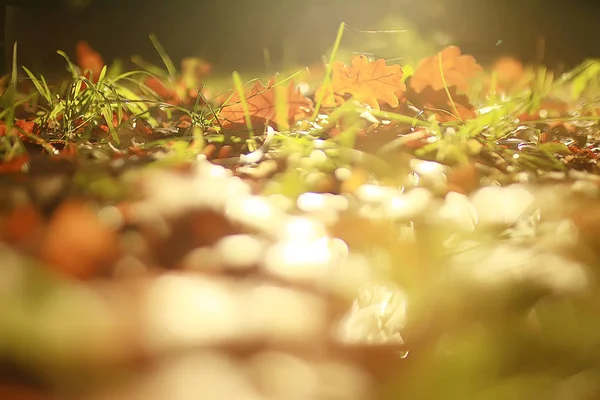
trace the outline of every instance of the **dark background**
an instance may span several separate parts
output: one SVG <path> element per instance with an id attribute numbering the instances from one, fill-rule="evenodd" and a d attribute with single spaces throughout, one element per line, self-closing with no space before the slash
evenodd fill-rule
<path id="1" fill-rule="evenodd" d="M 109 61 L 115 58 L 129 59 L 131 55 L 138 54 L 149 60 L 159 62 L 148 38 L 149 33 L 155 33 L 176 62 L 183 56 L 200 56 L 210 61 L 222 70 L 259 68 L 264 66 L 263 48 L 268 48 L 275 65 L 288 56 L 286 49 L 292 52 L 293 61 L 304 64 L 316 60 L 332 46 L 339 23 L 343 20 L 356 29 L 374 29 L 378 20 L 387 15 L 401 16 L 411 21 L 415 29 L 424 33 L 445 32 L 466 52 L 473 54 L 484 64 L 499 55 L 509 54 L 527 61 L 535 60 L 543 37 L 545 45 L 544 64 L 570 66 L 588 57 L 600 57 L 600 0 L 372 0 L 232 0 L 228 1 L 182 0 L 32 0 L 28 1 L 0 0 L 0 21 L 4 21 L 3 60 L 5 71 L 10 63 L 13 41 L 18 40 L 19 63 L 43 71 L 64 67 L 64 61 L 54 52 L 61 48 L 72 55 L 76 40 L 85 39 Z M 364 33 L 359 51 L 369 50 L 369 42 L 377 36 Z"/>

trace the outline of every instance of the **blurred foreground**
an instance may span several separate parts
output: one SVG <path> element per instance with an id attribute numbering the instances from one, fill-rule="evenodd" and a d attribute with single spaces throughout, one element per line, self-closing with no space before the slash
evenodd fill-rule
<path id="1" fill-rule="evenodd" d="M 5 212 L 0 225 L 3 242 L 0 294 L 0 354 L 3 361 L 1 399 L 360 399 L 394 398 L 419 399 L 595 399 L 600 395 L 600 320 L 596 319 L 600 298 L 595 282 L 598 262 L 598 176 L 576 171 L 559 177 L 553 172 L 536 179 L 537 185 L 524 185 L 532 176 L 523 173 L 516 177 L 522 183 L 476 188 L 467 195 L 456 192 L 488 179 L 473 169 L 460 179 L 439 163 L 414 160 L 407 167 L 403 188 L 364 182 L 359 170 L 336 170 L 342 189 L 340 195 L 311 192 L 301 195 L 295 204 L 281 195 L 258 195 L 273 190 L 266 176 L 236 175 L 201 158 L 187 168 L 171 171 L 133 168 L 118 177 L 137 193 L 132 200 L 116 206 L 68 198 L 46 217 L 33 203 L 50 205 L 69 181 L 60 173 L 27 182 L 25 186 L 2 191 Z M 320 162 L 319 150 L 304 162 Z M 37 261 L 23 253 L 37 254 Z"/>

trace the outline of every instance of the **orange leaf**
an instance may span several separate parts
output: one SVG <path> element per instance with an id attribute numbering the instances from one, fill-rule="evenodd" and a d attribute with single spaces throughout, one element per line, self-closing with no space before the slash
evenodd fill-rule
<path id="1" fill-rule="evenodd" d="M 24 204 L 16 207 L 5 217 L 0 228 L 0 237 L 6 242 L 12 245 L 31 245 L 35 240 L 41 231 L 42 226 L 44 222 L 43 217 L 37 209 L 32 204 Z"/>
<path id="2" fill-rule="evenodd" d="M 195 102 L 198 95 L 198 90 L 202 87 L 201 83 L 204 78 L 211 73 L 212 65 L 202 59 L 196 58 L 184 58 L 181 63 L 181 73 L 171 81 L 166 78 L 163 80 L 153 76 L 146 78 L 145 85 L 155 92 L 162 99 L 167 102 L 175 105 L 188 104 Z M 210 97 L 210 93 L 204 87 L 202 90 L 204 97 Z"/>
<path id="3" fill-rule="evenodd" d="M 83 41 L 79 41 L 76 46 L 76 57 L 78 66 L 84 71 L 91 71 L 91 75 L 89 78 L 94 82 L 96 82 L 105 64 L 100 54 L 94 50 L 92 48 L 87 42 Z"/>
<path id="4" fill-rule="evenodd" d="M 144 84 L 153 91 L 159 96 L 164 99 L 171 99 L 177 96 L 174 90 L 169 88 L 160 80 L 154 76 L 146 77 Z"/>
<path id="5" fill-rule="evenodd" d="M 501 93 L 509 92 L 523 83 L 523 81 L 526 76 L 525 69 L 522 63 L 517 59 L 510 57 L 503 57 L 496 59 L 492 66 L 492 70 L 496 75 L 496 92 Z M 487 86 L 491 86 L 489 82 Z"/>
<path id="6" fill-rule="evenodd" d="M 40 254 L 42 259 L 48 263 L 49 267 L 68 276 L 82 278 L 89 278 L 105 271 L 114 261 L 119 253 L 117 236 L 114 230 L 102 222 L 95 210 L 82 201 L 76 200 L 70 200 L 60 205 L 54 213 L 48 225 L 40 246 Z M 69 251 L 65 252 L 66 247 Z"/>
<path id="7" fill-rule="evenodd" d="M 381 59 L 370 63 L 365 55 L 359 55 L 353 58 L 350 66 L 346 66 L 343 62 L 337 61 L 332 64 L 331 85 L 322 85 L 315 94 L 315 98 L 322 98 L 322 104 L 326 107 L 333 107 L 344 102 L 343 96 L 347 94 L 351 95 L 357 100 L 367 104 L 374 109 L 380 109 L 380 103 L 384 102 L 393 107 L 398 106 L 399 101 L 397 96 L 406 90 L 406 86 L 402 81 L 403 71 L 400 65 L 386 65 L 385 60 Z"/>
<path id="8" fill-rule="evenodd" d="M 51 400 L 53 396 L 29 387 L 22 385 L 6 383 L 2 383 L 0 386 L 0 398 L 4 399 L 17 400 Z"/>
<path id="9" fill-rule="evenodd" d="M 469 81 L 483 70 L 481 66 L 477 64 L 474 58 L 469 55 L 461 55 L 461 50 L 456 46 L 449 46 L 437 54 L 421 61 L 418 65 L 410 81 L 410 86 L 415 92 L 420 92 L 429 86 L 435 91 L 444 89 L 444 79 L 448 88 L 455 87 L 459 92 L 466 93 L 469 91 Z M 442 59 L 442 67 L 440 71 L 439 61 L 440 54 Z"/>
<path id="10" fill-rule="evenodd" d="M 25 154 L 25 155 L 15 157 L 8 161 L 0 163 L 0 174 L 18 173 L 22 171 L 23 167 L 29 160 L 29 156 Z"/>
<path id="11" fill-rule="evenodd" d="M 493 71 L 496 72 L 499 81 L 506 82 L 516 82 L 520 80 L 525 74 L 525 69 L 522 63 L 518 60 L 512 57 L 501 57 L 496 59 L 492 67 Z"/>
<path id="12" fill-rule="evenodd" d="M 117 113 L 113 113 L 112 124 L 114 128 L 120 124 Z M 106 123 L 107 122 L 105 122 L 98 126 L 98 128 L 99 128 L 106 133 L 107 133 L 111 130 L 110 129 Z M 122 116 L 122 120 L 121 122 L 129 120 L 129 116 L 125 113 L 123 113 Z"/>
<path id="13" fill-rule="evenodd" d="M 14 126 L 10 132 L 22 136 L 19 129 L 27 133 L 33 133 L 35 126 L 35 122 L 33 121 L 19 120 L 15 120 Z M 7 131 L 7 127 L 4 122 L 0 122 L 0 136 L 6 135 Z"/>
<path id="14" fill-rule="evenodd" d="M 457 93 L 457 87 L 452 87 L 448 89 L 454 103 L 454 107 L 444 89 L 435 90 L 429 86 L 419 93 L 412 90 L 407 92 L 407 99 L 414 105 L 425 110 L 427 114 L 434 113 L 439 122 L 446 122 L 456 120 L 458 117 L 463 120 L 471 119 L 476 117 L 476 112 L 466 96 Z"/>
<path id="15" fill-rule="evenodd" d="M 271 78 L 265 87 L 260 81 L 256 81 L 245 94 L 246 101 L 248 105 L 249 113 L 251 117 L 272 121 L 281 126 L 289 126 L 289 124 L 307 115 L 312 107 L 312 101 L 301 94 L 294 84 L 292 79 L 287 88 L 278 89 L 274 86 L 276 82 L 275 78 Z M 235 93 L 229 100 L 227 105 L 223 106 L 219 114 L 219 119 L 222 125 L 243 124 L 245 113 L 238 93 Z M 276 105 L 278 100 L 287 103 L 287 111 L 285 116 L 277 115 Z M 283 99 L 278 98 L 279 94 L 283 95 Z"/>

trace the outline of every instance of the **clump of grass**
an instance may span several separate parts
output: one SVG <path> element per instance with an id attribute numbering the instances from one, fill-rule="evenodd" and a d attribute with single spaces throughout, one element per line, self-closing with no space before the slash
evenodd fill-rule
<path id="1" fill-rule="evenodd" d="M 218 144 L 245 143 L 244 151 L 254 152 L 265 138 L 253 125 L 244 88 L 256 80 L 244 83 L 238 73 L 234 73 L 232 96 L 236 91 L 245 113 L 246 131 L 237 133 L 223 129 L 219 115 L 222 106 L 229 104 L 229 100 L 218 103 L 204 95 L 204 86 L 190 87 L 175 84 L 181 74 L 157 38 L 151 34 L 150 39 L 163 62 L 163 67 L 152 65 L 137 57 L 131 58 L 141 69 L 122 73 L 116 68 L 105 67 L 94 82 L 71 61 L 63 51 L 57 53 L 65 59 L 70 78 L 56 84 L 49 84 L 44 76 L 37 76 L 26 67 L 21 68 L 25 75 L 20 78 L 15 44 L 12 70 L 8 87 L 2 95 L 0 117 L 5 122 L 7 135 L 0 137 L 0 150 L 5 161 L 25 152 L 24 139 L 40 145 L 50 153 L 56 153 L 55 144 L 98 142 L 102 145 L 129 146 L 121 140 L 120 130 L 126 122 L 142 123 L 154 130 L 172 122 L 179 116 L 185 116 L 190 123 L 183 133 L 166 138 L 149 137 L 137 145 L 140 150 L 164 149 L 187 160 L 189 155 L 202 153 L 206 143 Z M 518 127 L 557 123 L 597 123 L 600 86 L 600 60 L 588 60 L 568 73 L 556 78 L 545 67 L 530 69 L 528 81 L 510 96 L 496 96 L 495 79 L 492 75 L 492 91 L 471 94 L 470 102 L 477 105 L 475 118 L 462 119 L 446 83 L 444 87 L 455 120 L 442 122 L 409 104 L 414 111 L 408 113 L 385 110 L 373 110 L 351 100 L 333 110 L 322 111 L 322 98 L 315 98 L 315 105 L 311 116 L 293 126 L 278 126 L 270 149 L 280 154 L 291 154 L 299 149 L 303 152 L 314 150 L 313 140 L 325 141 L 338 151 L 329 151 L 327 156 L 338 157 L 340 163 L 349 163 L 347 149 L 354 149 L 357 136 L 380 124 L 396 124 L 399 133 L 422 130 L 436 139 L 411 153 L 415 156 L 450 164 L 471 162 L 481 150 L 497 153 L 515 168 L 536 169 L 565 169 L 558 156 L 569 149 L 539 143 L 535 151 L 522 151 L 515 157 L 516 152 L 498 145 L 497 141 L 510 136 Z M 569 115 L 552 115 L 521 121 L 518 116 L 541 112 L 548 98 L 553 98 L 573 106 Z M 150 78 L 155 79 L 182 98 L 194 89 L 198 93 L 191 102 L 175 104 L 163 98 L 145 83 Z M 341 44 L 346 25 L 341 23 L 323 79 L 324 86 L 331 82 L 331 68 Z M 282 96 L 283 84 L 298 75 L 294 73 L 277 81 L 274 85 L 279 94 L 276 100 L 276 115 L 285 115 L 288 106 Z M 28 114 L 40 130 L 34 134 L 14 127 L 16 114 Z M 98 126 L 105 126 L 108 136 L 98 136 Z M 21 90 L 22 83 L 30 83 L 33 90 Z M 334 127 L 338 132 L 333 136 L 329 133 Z"/>

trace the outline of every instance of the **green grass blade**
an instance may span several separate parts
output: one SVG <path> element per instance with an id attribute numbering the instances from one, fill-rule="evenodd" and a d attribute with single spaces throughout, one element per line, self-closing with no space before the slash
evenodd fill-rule
<path id="1" fill-rule="evenodd" d="M 65 108 L 65 102 L 63 101 L 61 101 L 53 108 L 48 117 L 51 120 L 56 120 L 61 113 L 64 112 Z"/>
<path id="2" fill-rule="evenodd" d="M 413 126 L 425 127 L 429 127 L 429 123 L 410 116 L 405 115 L 387 111 L 376 110 L 368 109 L 370 110 L 358 108 L 357 111 L 358 113 L 367 112 L 367 111 L 372 115 L 377 118 L 404 123 Z"/>
<path id="3" fill-rule="evenodd" d="M 600 61 L 590 61 L 584 69 L 573 79 L 571 89 L 571 98 L 574 102 L 579 99 L 587 88 L 591 86 L 597 85 L 600 80 Z"/>
<path id="4" fill-rule="evenodd" d="M 340 46 L 346 24 L 342 22 L 339 27 L 337 35 L 328 64 L 326 70 L 326 74 L 324 79 L 323 86 L 326 87 L 331 84 L 332 66 Z M 311 118 L 313 122 L 318 115 L 323 99 L 323 94 L 327 91 L 323 91 L 321 95 L 317 100 L 313 114 Z"/>
<path id="5" fill-rule="evenodd" d="M 104 78 L 105 79 L 107 71 L 107 65 L 104 65 L 99 75 L 98 82 L 103 82 Z"/>
<path id="6" fill-rule="evenodd" d="M 97 86 L 87 78 L 81 78 L 79 83 L 85 83 L 92 92 L 98 102 L 98 105 L 101 111 L 101 113 L 108 127 L 112 137 L 116 144 L 120 146 L 120 139 L 116 131 L 115 127 L 113 123 L 113 110 L 111 106 L 110 101 L 99 91 Z"/>
<path id="7" fill-rule="evenodd" d="M 42 75 L 40 75 L 41 82 L 43 87 L 45 91 L 48 95 L 50 100 L 50 104 L 54 104 L 55 99 L 54 99 L 52 91 L 49 86 L 44 76 Z"/>
<path id="8" fill-rule="evenodd" d="M 249 133 L 249 137 L 252 139 L 254 136 L 254 132 L 252 124 L 250 112 L 247 100 L 245 94 L 242 81 L 240 76 L 238 72 L 234 71 L 232 75 L 233 79 L 234 85 L 239 96 L 240 100 L 244 113 L 244 117 Z"/>
<path id="9" fill-rule="evenodd" d="M 277 121 L 280 121 L 277 128 L 281 131 L 289 128 L 288 120 L 289 114 L 289 106 L 287 92 L 288 94 L 288 87 L 283 85 L 275 85 L 275 113 Z M 285 121 L 283 124 L 281 121 Z"/>
<path id="10" fill-rule="evenodd" d="M 158 40 L 155 34 L 150 34 L 149 37 L 152 43 L 162 60 L 170 76 L 174 76 L 177 74 L 177 70 L 171 59 L 161 44 Z"/>
<path id="11" fill-rule="evenodd" d="M 129 78 L 130 79 L 134 79 L 131 77 L 138 75 L 143 75 L 148 77 L 152 77 L 158 79 L 158 77 L 154 74 L 148 71 L 144 71 L 138 70 L 136 71 L 131 71 L 120 74 L 117 75 L 111 78 L 112 82 L 117 82 L 121 80 Z M 138 81 L 134 80 L 133 81 L 137 83 L 137 82 Z"/>
<path id="12" fill-rule="evenodd" d="M 47 102 L 48 104 L 52 104 L 52 96 L 44 82 L 40 81 L 29 69 L 23 66 L 23 69 L 29 77 L 40 94 Z"/>
<path id="13" fill-rule="evenodd" d="M 105 82 L 101 85 L 105 87 L 114 95 L 114 99 L 109 99 L 103 96 L 110 108 L 111 103 L 115 101 L 116 101 L 117 107 L 116 105 L 117 118 L 118 124 L 121 124 L 123 117 L 123 100 L 119 94 L 118 93 L 114 85 L 110 85 Z M 111 106 L 111 112 L 113 111 Z"/>
<path id="14" fill-rule="evenodd" d="M 144 102 L 142 98 L 129 89 L 118 84 L 115 88 L 116 92 L 123 100 L 125 104 L 130 111 L 135 114 L 146 112 L 148 111 L 148 106 Z"/>
<path id="15" fill-rule="evenodd" d="M 72 62 L 66 53 L 58 49 L 57 53 L 65 59 L 67 63 L 68 69 L 67 67 L 68 71 L 71 73 L 73 79 L 75 79 L 80 75 L 78 74 L 76 65 Z"/>
<path id="16" fill-rule="evenodd" d="M 11 84 L 16 87 L 18 82 L 17 51 L 17 42 L 15 42 L 13 46 L 12 68 L 11 75 Z"/>
<path id="17" fill-rule="evenodd" d="M 168 76 L 168 72 L 167 72 L 163 69 L 147 62 L 140 57 L 138 56 L 132 56 L 131 59 L 132 62 L 139 67 L 145 70 L 149 73 L 155 76 L 165 77 Z"/>
<path id="18" fill-rule="evenodd" d="M 10 82 L 2 96 L 2 97 L 3 119 L 9 128 L 13 126 L 14 120 L 15 110 L 17 106 L 17 85 L 18 81 L 17 60 L 17 42 L 15 42 L 13 48 L 12 68 Z M 6 131 L 10 131 L 10 128 Z"/>

